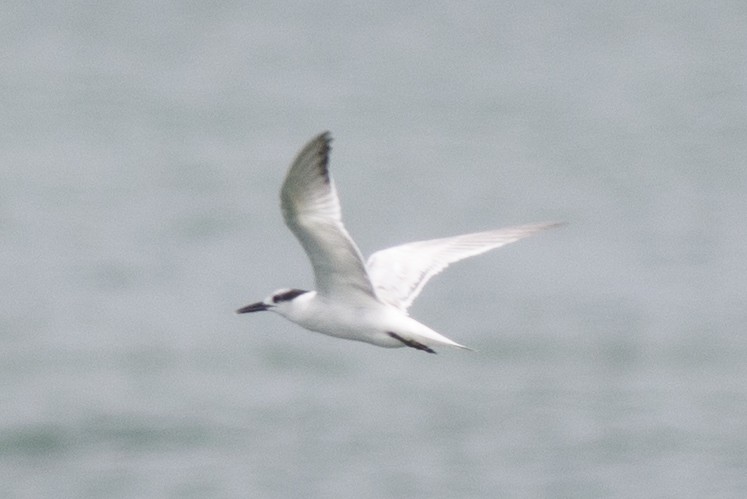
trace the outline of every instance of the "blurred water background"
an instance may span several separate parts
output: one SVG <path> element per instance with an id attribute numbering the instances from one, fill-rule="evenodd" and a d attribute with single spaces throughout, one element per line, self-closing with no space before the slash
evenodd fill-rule
<path id="1" fill-rule="evenodd" d="M 0 496 L 9 498 L 260 497 L 452 498 L 457 497 L 744 497 L 747 492 L 747 90 L 747 4 L 738 1 L 398 2 L 24 2 L 12 0 L 3 7 L 0 67 Z M 478 352 L 442 350 L 436 357 L 409 349 L 389 350 L 312 334 L 270 313 L 236 317 L 232 311 L 281 287 L 313 287 L 309 264 L 279 216 L 278 189 L 293 154 L 312 136 L 329 128 L 335 137 L 332 164 L 347 226 L 364 253 L 403 242 L 522 223 L 564 219 L 569 225 L 458 265 L 433 280 L 411 310 L 413 316 Z"/>

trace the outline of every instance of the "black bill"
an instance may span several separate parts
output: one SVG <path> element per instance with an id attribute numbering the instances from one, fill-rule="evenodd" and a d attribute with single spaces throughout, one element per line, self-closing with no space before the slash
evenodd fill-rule
<path id="1" fill-rule="evenodd" d="M 262 302 L 258 302 L 253 304 L 248 305 L 241 308 L 236 311 L 237 314 L 248 313 L 268 310 L 268 306 Z"/>

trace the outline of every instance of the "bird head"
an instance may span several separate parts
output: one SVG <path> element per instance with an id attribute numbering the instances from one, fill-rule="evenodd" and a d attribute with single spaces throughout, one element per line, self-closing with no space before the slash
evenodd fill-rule
<path id="1" fill-rule="evenodd" d="M 304 290 L 284 288 L 276 291 L 262 301 L 247 305 L 237 310 L 236 314 L 248 313 L 262 311 L 272 311 L 284 316 L 287 316 L 290 309 L 293 305 L 293 300 L 309 291 Z"/>

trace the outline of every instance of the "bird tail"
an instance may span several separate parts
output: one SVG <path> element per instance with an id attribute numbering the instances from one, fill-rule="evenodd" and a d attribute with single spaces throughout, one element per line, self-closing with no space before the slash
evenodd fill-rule
<path id="1" fill-rule="evenodd" d="M 418 341 L 430 346 L 448 346 L 471 351 L 476 351 L 471 348 L 456 342 L 433 330 L 421 324 L 419 325 L 423 328 L 418 331 Z"/>

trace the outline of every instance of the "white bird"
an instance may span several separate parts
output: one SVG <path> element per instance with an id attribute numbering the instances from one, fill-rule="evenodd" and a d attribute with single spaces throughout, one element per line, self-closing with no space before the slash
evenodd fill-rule
<path id="1" fill-rule="evenodd" d="M 237 309 L 238 314 L 269 310 L 309 330 L 340 338 L 365 342 L 389 348 L 406 346 L 432 353 L 435 346 L 449 346 L 468 349 L 409 317 L 407 310 L 429 279 L 454 262 L 489 251 L 546 229 L 562 225 L 558 223 L 532 224 L 406 244 L 374 252 L 365 263 L 359 250 L 342 224 L 340 204 L 328 167 L 331 137 L 328 131 L 316 137 L 303 147 L 291 165 L 281 189 L 281 206 L 285 222 L 306 251 L 313 267 L 316 291 L 281 288 L 262 301 Z"/>

